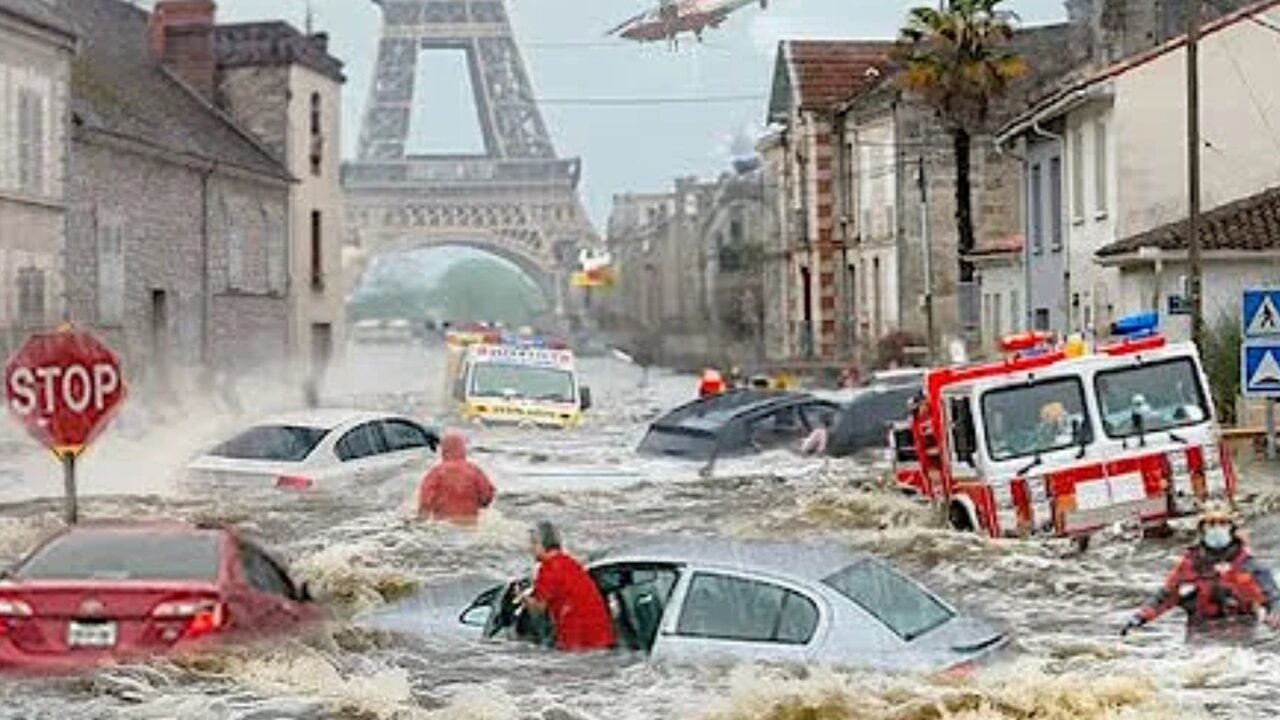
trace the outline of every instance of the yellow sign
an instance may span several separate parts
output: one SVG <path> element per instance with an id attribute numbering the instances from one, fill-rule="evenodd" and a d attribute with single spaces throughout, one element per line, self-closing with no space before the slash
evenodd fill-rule
<path id="1" fill-rule="evenodd" d="M 573 273 L 570 278 L 571 287 L 582 288 L 613 287 L 614 283 L 614 276 L 613 271 L 609 268 L 602 268 L 597 270 L 585 271 L 577 271 Z"/>

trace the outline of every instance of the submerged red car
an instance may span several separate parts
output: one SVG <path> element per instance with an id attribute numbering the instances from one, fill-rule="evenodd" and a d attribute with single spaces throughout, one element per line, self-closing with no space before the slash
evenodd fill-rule
<path id="1" fill-rule="evenodd" d="M 56 533 L 0 577 L 0 670 L 16 671 L 68 670 L 113 660 L 167 652 L 179 647 L 286 633 L 323 618 L 326 613 L 312 600 L 306 586 L 295 584 L 282 565 L 261 547 L 229 528 L 171 524 L 133 524 L 125 525 L 84 525 Z"/>

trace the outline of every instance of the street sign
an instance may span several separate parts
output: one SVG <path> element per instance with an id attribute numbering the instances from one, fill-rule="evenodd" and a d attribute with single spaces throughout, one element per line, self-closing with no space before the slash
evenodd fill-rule
<path id="1" fill-rule="evenodd" d="M 1248 396 L 1261 397 L 1280 397 L 1280 343 L 1273 344 L 1248 344 L 1241 347 L 1241 379 L 1243 393 Z"/>
<path id="2" fill-rule="evenodd" d="M 66 495 L 65 518 L 69 525 L 78 520 L 75 474 L 76 458 L 104 427 L 125 396 L 125 387 L 118 359 L 108 348 L 88 333 L 67 328 L 57 332 L 32 335 L 7 363 L 4 373 L 5 400 L 9 410 L 34 438 L 53 451 L 63 463 Z"/>
<path id="3" fill-rule="evenodd" d="M 1191 306 L 1188 298 L 1181 295 L 1169 295 L 1167 299 L 1167 314 L 1171 316 L 1187 315 L 1191 315 Z"/>
<path id="4" fill-rule="evenodd" d="M 1245 340 L 1262 339 L 1274 339 L 1280 342 L 1280 289 L 1250 289 L 1243 292 L 1242 328 Z"/>
<path id="5" fill-rule="evenodd" d="M 68 330 L 31 336 L 10 360 L 5 369 L 5 394 L 9 410 L 35 439 L 59 454 L 77 454 L 94 439 L 119 405 L 126 392 L 117 358 L 108 348 L 87 332 Z"/>

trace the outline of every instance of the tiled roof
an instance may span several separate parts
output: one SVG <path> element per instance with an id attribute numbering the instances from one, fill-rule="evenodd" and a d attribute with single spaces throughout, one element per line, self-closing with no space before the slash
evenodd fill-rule
<path id="1" fill-rule="evenodd" d="M 279 179 L 291 179 L 286 169 L 246 132 L 210 103 L 174 78 L 152 57 L 148 44 L 148 13 L 121 0 L 49 0 L 78 30 L 81 43 L 79 56 L 72 63 L 72 113 L 77 126 L 152 146 L 169 152 L 220 163 Z"/>
<path id="2" fill-rule="evenodd" d="M 1236 250 L 1241 251 L 1280 250 L 1280 186 L 1259 194 L 1220 206 L 1202 214 L 1198 230 L 1202 249 L 1208 251 Z M 1098 257 L 1103 258 L 1132 253 L 1143 247 L 1151 247 L 1167 250 L 1186 250 L 1187 244 L 1186 221 L 1178 221 L 1129 237 L 1106 246 L 1097 252 Z"/>
<path id="3" fill-rule="evenodd" d="M 327 50 L 327 40 L 322 37 L 305 35 L 286 22 L 271 22 L 243 23 L 218 25 L 216 29 L 216 50 L 219 67 L 236 67 L 297 64 L 309 68 L 338 82 L 345 82 L 342 62 L 330 55 Z"/>
<path id="4" fill-rule="evenodd" d="M 773 120 L 784 119 L 794 105 L 808 110 L 829 108 L 851 99 L 857 92 L 875 84 L 890 61 L 890 55 L 896 43 L 890 41 L 851 41 L 791 40 L 780 43 L 769 115 Z"/>
<path id="5" fill-rule="evenodd" d="M 74 34 L 74 30 L 70 24 L 50 7 L 49 3 L 44 0 L 0 0 L 0 13 L 13 15 L 33 24 L 70 36 Z"/>

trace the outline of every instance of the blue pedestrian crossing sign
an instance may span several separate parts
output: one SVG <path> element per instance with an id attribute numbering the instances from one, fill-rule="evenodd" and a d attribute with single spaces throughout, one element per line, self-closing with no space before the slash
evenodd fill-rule
<path id="1" fill-rule="evenodd" d="M 1280 397 L 1280 344 L 1243 345 L 1241 350 L 1242 386 L 1244 394 L 1248 396 L 1271 397 Z"/>
<path id="2" fill-rule="evenodd" d="M 1280 343 L 1280 289 L 1253 289 L 1244 291 L 1243 298 L 1242 327 L 1245 340 L 1262 339 L 1273 339 Z"/>

